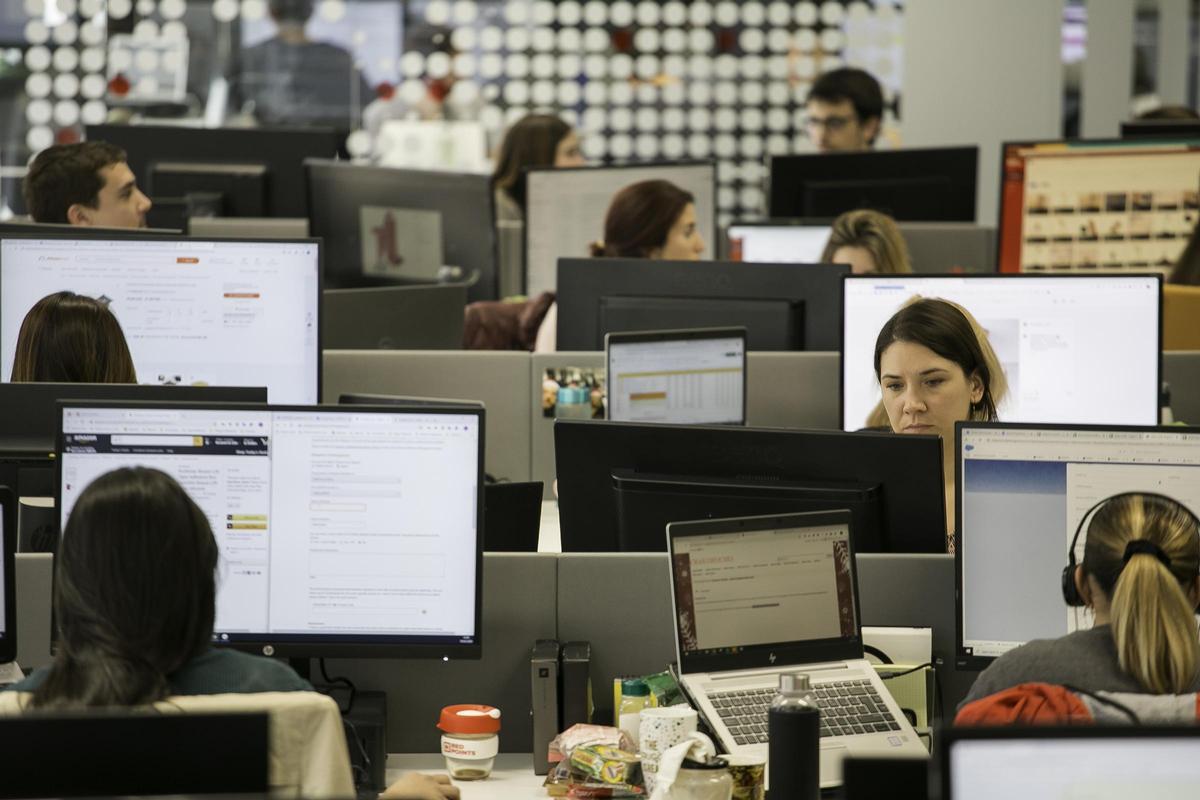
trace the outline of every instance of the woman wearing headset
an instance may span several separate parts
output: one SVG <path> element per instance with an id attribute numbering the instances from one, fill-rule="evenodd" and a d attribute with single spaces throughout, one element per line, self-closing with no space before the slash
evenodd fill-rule
<path id="1" fill-rule="evenodd" d="M 1200 692 L 1200 645 L 1194 613 L 1200 599 L 1200 530 L 1196 516 L 1180 503 L 1158 494 L 1124 493 L 1102 501 L 1087 527 L 1083 560 L 1075 566 L 1074 543 L 1063 578 L 1064 597 L 1068 604 L 1087 606 L 1094 614 L 1094 627 L 1051 640 L 1034 640 L 1001 656 L 980 675 L 962 706 L 1021 684 L 1038 683 L 1061 685 L 1083 693 L 1105 692 L 1166 695 Z"/>

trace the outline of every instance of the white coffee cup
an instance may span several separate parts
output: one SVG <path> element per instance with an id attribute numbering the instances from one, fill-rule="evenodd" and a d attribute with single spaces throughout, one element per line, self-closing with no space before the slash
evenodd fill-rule
<path id="1" fill-rule="evenodd" d="M 666 707 L 645 708 L 641 712 L 639 727 L 639 749 L 647 792 L 653 791 L 654 779 L 662 753 L 689 738 L 699 739 L 707 744 L 711 752 L 715 754 L 716 750 L 711 741 L 706 735 L 697 731 L 698 713 L 684 704 Z"/>

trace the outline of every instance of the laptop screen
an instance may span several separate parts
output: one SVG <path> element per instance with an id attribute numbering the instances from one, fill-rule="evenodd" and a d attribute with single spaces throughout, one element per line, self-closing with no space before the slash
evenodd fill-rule
<path id="1" fill-rule="evenodd" d="M 760 529 L 673 537 L 673 587 L 681 657 L 733 655 L 757 646 L 802 643 L 856 638 L 858 634 L 848 525 L 844 523 L 804 527 Z"/>
<path id="2" fill-rule="evenodd" d="M 608 374 L 609 378 L 608 419 L 626 422 L 658 422 L 684 424 L 745 424 L 746 334 L 745 329 L 731 329 L 706 335 L 699 331 L 655 334 L 611 334 L 607 341 Z"/>
<path id="3" fill-rule="evenodd" d="M 950 748 L 946 800 L 999 800 L 1019 797 L 1025 800 L 1059 800 L 1063 798 L 1192 798 L 1200 784 L 1200 734 L 1189 735 L 1182 731 L 1167 737 L 1130 728 L 1127 734 L 1095 738 L 1077 733 L 1068 738 L 1039 735 L 1029 738 L 984 738 L 955 741 Z"/>

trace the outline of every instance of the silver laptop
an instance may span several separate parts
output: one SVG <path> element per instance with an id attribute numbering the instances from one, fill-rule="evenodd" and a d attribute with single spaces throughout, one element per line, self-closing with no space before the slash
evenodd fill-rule
<path id="1" fill-rule="evenodd" d="M 841 785 L 841 762 L 847 755 L 928 757 L 926 749 L 872 667 L 864 658 L 848 510 L 676 523 L 667 525 L 678 660 L 683 687 L 728 752 L 768 756 L 767 710 L 783 673 L 808 673 L 821 710 L 820 783 L 823 788 Z"/>

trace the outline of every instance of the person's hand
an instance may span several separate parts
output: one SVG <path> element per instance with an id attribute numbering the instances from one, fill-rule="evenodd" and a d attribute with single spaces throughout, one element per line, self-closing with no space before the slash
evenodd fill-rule
<path id="1" fill-rule="evenodd" d="M 435 775 L 410 772 L 389 786 L 379 796 L 380 800 L 458 800 L 460 793 L 459 788 L 452 785 L 449 776 L 442 774 Z"/>

